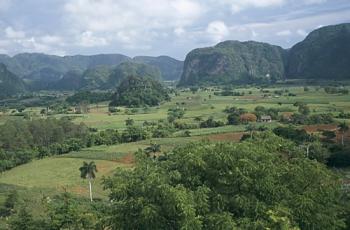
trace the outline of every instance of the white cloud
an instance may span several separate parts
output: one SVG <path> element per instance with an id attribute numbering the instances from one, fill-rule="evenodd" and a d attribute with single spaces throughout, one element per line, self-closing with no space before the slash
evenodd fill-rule
<path id="1" fill-rule="evenodd" d="M 304 4 L 308 4 L 306 5 L 311 4 L 309 5 L 314 4 L 319 4 L 327 2 L 327 0 L 303 0 Z"/>
<path id="2" fill-rule="evenodd" d="M 214 21 L 210 23 L 209 24 L 207 27 L 206 32 L 209 34 L 213 41 L 218 42 L 219 42 L 226 38 L 230 33 L 229 29 L 223 21 Z"/>
<path id="3" fill-rule="evenodd" d="M 48 44 L 57 45 L 63 45 L 62 42 L 63 44 L 63 39 L 61 37 L 57 36 L 47 35 L 43 35 L 45 36 L 40 37 L 41 42 Z"/>
<path id="4" fill-rule="evenodd" d="M 289 30 L 281 30 L 283 31 L 279 31 L 275 34 L 278 36 L 289 36 L 293 33 Z"/>
<path id="5" fill-rule="evenodd" d="M 186 33 L 185 29 L 182 27 L 178 27 L 174 29 L 174 34 L 179 37 L 180 37 Z"/>
<path id="6" fill-rule="evenodd" d="M 107 39 L 112 41 L 114 40 L 120 42 L 126 46 L 130 47 L 131 43 L 136 42 L 143 42 L 143 45 L 148 45 L 152 38 L 156 37 L 160 34 L 165 34 L 163 30 L 170 30 L 180 32 L 179 28 L 185 29 L 184 27 L 191 25 L 203 14 L 205 10 L 197 0 L 141 0 L 137 1 L 123 0 L 114 1 L 112 0 L 76 0 L 74 1 L 67 1 L 64 8 L 67 13 L 67 18 L 71 23 L 71 27 L 78 33 L 82 33 L 79 31 L 89 31 L 101 37 L 108 37 Z M 87 42 L 88 46 L 99 45 L 107 42 L 100 39 L 96 39 L 92 42 Z"/>
<path id="7" fill-rule="evenodd" d="M 218 0 L 218 2 L 225 5 L 229 5 L 231 8 L 232 13 L 236 13 L 244 10 L 250 8 L 258 8 L 271 7 L 280 6 L 287 2 L 285 1 L 287 0 Z"/>
<path id="8" fill-rule="evenodd" d="M 303 29 L 298 29 L 297 32 L 297 34 L 303 37 L 307 36 L 308 33 Z"/>
<path id="9" fill-rule="evenodd" d="M 26 36 L 24 31 L 16 30 L 15 30 L 11 27 L 7 27 L 5 30 L 5 34 L 7 38 L 12 39 L 20 39 L 25 37 Z"/>
<path id="10" fill-rule="evenodd" d="M 79 37 L 79 41 L 78 45 L 86 47 L 104 46 L 108 44 L 107 40 L 105 38 L 99 37 L 94 36 L 93 32 L 89 31 L 84 31 Z"/>

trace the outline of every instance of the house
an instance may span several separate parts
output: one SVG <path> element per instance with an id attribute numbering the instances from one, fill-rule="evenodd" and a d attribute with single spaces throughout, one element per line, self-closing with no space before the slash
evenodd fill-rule
<path id="1" fill-rule="evenodd" d="M 261 116 L 260 118 L 260 122 L 264 122 L 268 123 L 272 122 L 272 120 L 271 116 L 267 115 L 268 116 Z"/>

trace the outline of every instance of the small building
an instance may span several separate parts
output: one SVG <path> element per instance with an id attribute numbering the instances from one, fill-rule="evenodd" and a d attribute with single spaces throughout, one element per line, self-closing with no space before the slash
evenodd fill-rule
<path id="1" fill-rule="evenodd" d="M 267 115 L 268 116 L 261 116 L 260 119 L 261 122 L 269 123 L 273 121 L 272 120 L 271 116 Z"/>

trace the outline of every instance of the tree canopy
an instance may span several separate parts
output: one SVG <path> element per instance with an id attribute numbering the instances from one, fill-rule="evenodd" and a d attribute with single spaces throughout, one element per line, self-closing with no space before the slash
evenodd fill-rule
<path id="1" fill-rule="evenodd" d="M 215 144 L 208 142 L 193 143 L 176 149 L 158 161 L 151 160 L 140 153 L 137 165 L 134 170 L 118 170 L 115 176 L 104 181 L 105 187 L 111 190 L 110 196 L 111 203 L 107 220 L 107 225 L 113 229 L 170 229 L 340 229 L 344 227 L 340 205 L 340 186 L 336 176 L 323 165 L 315 161 L 307 159 L 293 143 L 265 131 L 251 139 L 238 144 L 228 143 Z"/>

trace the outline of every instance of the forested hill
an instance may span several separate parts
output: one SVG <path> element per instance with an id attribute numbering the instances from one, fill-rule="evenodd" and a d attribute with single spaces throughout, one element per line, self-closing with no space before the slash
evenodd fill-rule
<path id="1" fill-rule="evenodd" d="M 270 82 L 275 80 L 287 78 L 292 79 L 332 79 L 337 80 L 350 79 L 350 23 L 323 27 L 312 32 L 307 36 L 305 40 L 297 44 L 288 50 L 265 43 L 261 43 L 252 41 L 247 42 L 231 41 L 222 42 L 215 46 L 206 48 L 196 49 L 192 51 L 187 55 L 184 66 L 184 70 L 180 82 L 180 86 L 211 84 L 244 83 L 249 83 Z"/>
<path id="2" fill-rule="evenodd" d="M 114 88 L 123 80 L 129 76 L 137 76 L 143 78 L 151 78 L 156 80 L 160 80 L 162 79 L 162 75 L 159 69 L 156 67 L 149 65 L 140 63 L 132 62 L 124 62 L 115 68 L 112 72 L 107 82 L 103 87 L 104 88 Z"/>
<path id="3" fill-rule="evenodd" d="M 59 74 L 63 74 L 73 69 L 82 71 L 87 69 L 94 68 L 101 65 L 117 65 L 123 62 L 132 59 L 124 55 L 118 54 L 104 54 L 88 56 L 79 55 L 73 56 L 66 56 L 62 57 L 53 55 L 49 55 L 37 53 L 22 53 L 15 56 L 11 58 L 11 57 L 4 55 L 0 55 L 0 61 L 6 65 L 10 71 L 23 78 L 38 79 L 45 77 L 46 73 L 42 74 L 45 76 L 40 76 L 40 70 L 46 69 L 55 72 Z"/>
<path id="4" fill-rule="evenodd" d="M 5 65 L 0 63 L 0 99 L 1 99 L 12 96 L 19 93 L 24 92 L 25 88 L 24 82 L 18 77 L 7 69 Z"/>
<path id="5" fill-rule="evenodd" d="M 287 73 L 286 74 L 288 78 L 329 79 L 350 79 L 350 23 L 328 26 L 315 30 L 308 35 L 305 40 L 293 46 L 289 53 Z"/>
<path id="6" fill-rule="evenodd" d="M 162 75 L 163 80 L 168 80 L 170 81 L 179 80 L 181 76 L 183 70 L 183 66 L 184 62 L 182 61 L 177 60 L 171 57 L 165 56 L 154 57 L 146 56 L 137 56 L 132 59 L 136 62 L 147 64 L 153 66 L 158 67 Z"/>
<path id="7" fill-rule="evenodd" d="M 5 55 L 0 55 L 0 62 L 6 65 L 9 71 L 10 71 L 26 81 L 30 85 L 32 90 L 47 89 L 53 88 L 51 86 L 57 83 L 60 85 L 66 85 L 67 83 L 62 82 L 65 75 L 69 74 L 73 71 L 87 74 L 83 78 L 87 78 L 84 84 L 89 88 L 106 83 L 106 75 L 110 74 L 112 69 L 125 62 L 134 62 L 151 66 L 161 73 L 163 79 L 168 80 L 177 80 L 181 77 L 183 62 L 166 56 L 154 57 L 150 57 L 140 56 L 133 59 L 127 56 L 120 54 L 104 54 L 87 56 L 81 55 L 59 57 L 59 56 L 36 53 L 22 53 L 12 57 Z"/>
<path id="8" fill-rule="evenodd" d="M 225 41 L 213 47 L 203 48 L 194 50 L 188 54 L 185 61 L 183 74 L 180 81 L 180 85 L 212 84 L 213 83 L 221 84 L 234 83 L 244 83 L 255 82 L 272 79 L 276 80 L 284 78 L 284 58 L 286 53 L 281 47 L 275 46 L 265 43 L 251 41 L 247 42 L 231 41 Z"/>

